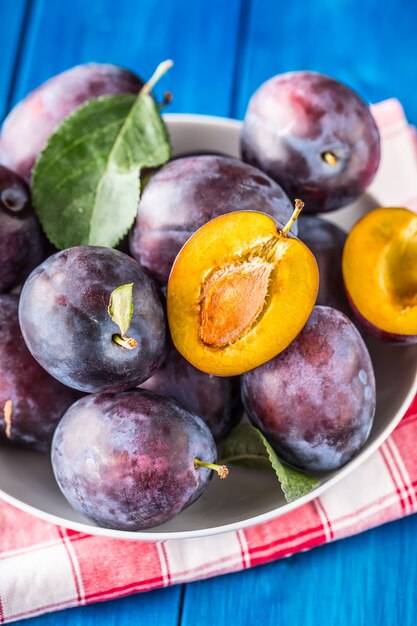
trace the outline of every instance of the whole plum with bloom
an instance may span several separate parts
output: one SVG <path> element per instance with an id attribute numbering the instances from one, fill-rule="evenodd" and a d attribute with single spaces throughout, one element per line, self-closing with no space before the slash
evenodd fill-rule
<path id="1" fill-rule="evenodd" d="M 221 377 L 207 374 L 193 367 L 173 346 L 162 365 L 153 376 L 140 386 L 143 388 L 173 399 L 179 402 L 188 410 L 199 416 L 209 428 L 214 438 L 218 442 L 225 437 L 241 418 L 243 409 L 240 399 L 240 385 L 238 377 Z"/>
<path id="2" fill-rule="evenodd" d="M 38 222 L 31 205 L 30 192 L 26 183 L 16 174 L 0 164 L 0 293 L 6 292 L 21 284 L 35 266 L 40 263 L 44 255 L 43 236 Z"/>
<path id="3" fill-rule="evenodd" d="M 29 181 L 34 163 L 52 133 L 68 115 L 88 100 L 105 95 L 125 93 L 137 93 L 143 85 L 143 81 L 129 71 L 113 65 L 90 63 L 76 66 L 51 78 L 28 95 L 14 107 L 3 123 L 0 139 L 0 161 L 17 172 L 25 179 Z"/>
<path id="4" fill-rule="evenodd" d="M 263 432 L 283 460 L 307 470 L 331 470 L 339 468 L 351 460 L 365 443 L 371 430 L 375 411 L 375 379 L 371 360 L 364 341 L 351 321 L 342 313 L 329 307 L 316 306 L 303 330 L 285 351 L 270 361 L 243 376 L 242 393 L 245 406 L 251 421 Z"/>
<path id="5" fill-rule="evenodd" d="M 27 348 L 20 331 L 18 319 L 18 295 L 1 295 L 0 301 L 0 440 L 42 451 L 49 450 L 55 429 L 60 419 L 71 404 L 81 397 L 80 393 L 61 384 L 47 373 L 34 359 Z"/>
<path id="6" fill-rule="evenodd" d="M 144 189 L 139 205 L 137 218 L 130 236 L 130 249 L 133 256 L 162 284 L 167 284 L 170 271 L 176 256 L 182 247 L 192 234 L 211 219 L 232 211 L 255 210 L 269 214 L 279 226 L 284 226 L 292 214 L 293 206 L 289 199 L 279 186 L 262 172 L 236 159 L 222 156 L 201 155 L 175 159 L 164 166 L 154 175 Z M 293 229 L 293 234 L 297 234 L 297 225 Z"/>
<path id="7" fill-rule="evenodd" d="M 64 384 L 82 391 L 92 392 L 125 390 L 136 386 L 151 376 L 159 366 L 165 356 L 167 335 L 162 292 L 153 279 L 146 274 L 134 259 L 118 251 L 103 247 L 79 246 L 59 252 L 48 259 L 32 272 L 25 284 L 20 298 L 19 315 L 22 332 L 29 349 L 38 362 L 53 376 Z M 109 313 L 110 298 L 114 290 L 126 284 L 132 284 L 132 316 L 128 330 L 129 337 L 120 345 L 119 329 Z"/>
<path id="8" fill-rule="evenodd" d="M 305 212 L 326 212 L 342 207 L 356 200 L 372 181 L 378 168 L 380 157 L 380 141 L 378 129 L 367 104 L 348 86 L 332 78 L 314 72 L 303 71 L 280 74 L 263 83 L 250 100 L 244 121 L 241 138 L 241 152 L 244 160 L 264 171 L 281 185 L 290 197 L 300 197 L 305 203 Z"/>
<path id="9" fill-rule="evenodd" d="M 195 465 L 195 459 L 212 464 L 216 458 L 216 447 L 210 431 L 201 420 L 174 401 L 143 390 L 135 390 L 118 394 L 100 394 L 88 396 L 75 403 L 67 412 L 56 430 L 52 448 L 52 465 L 59 487 L 71 505 L 91 520 L 104 527 L 135 531 L 164 523 L 174 517 L 200 496 L 209 482 L 212 470 Z"/>
<path id="10" fill-rule="evenodd" d="M 343 249 L 347 236 L 343 230 L 331 222 L 312 215 L 301 215 L 298 220 L 299 232 L 299 237 L 313 253 L 318 264 L 320 277 L 318 297 L 316 303 L 320 305 L 331 306 L 350 316 L 351 312 L 345 291 L 342 273 L 342 261 Z"/>

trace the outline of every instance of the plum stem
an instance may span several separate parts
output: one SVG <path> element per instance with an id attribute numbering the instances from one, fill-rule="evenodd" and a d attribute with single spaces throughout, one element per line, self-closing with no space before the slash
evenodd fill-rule
<path id="1" fill-rule="evenodd" d="M 10 439 L 11 438 L 12 420 L 12 412 L 13 408 L 12 401 L 13 400 L 9 399 L 5 402 L 3 410 L 5 426 L 5 433 L 6 437 Z"/>
<path id="2" fill-rule="evenodd" d="M 337 163 L 337 159 L 336 155 L 332 152 L 328 151 L 326 151 L 322 153 L 322 159 L 328 164 L 332 166 L 335 166 Z"/>
<path id="3" fill-rule="evenodd" d="M 220 478 L 220 479 L 224 479 L 228 476 L 229 472 L 228 468 L 224 465 L 220 465 L 211 463 L 207 463 L 199 460 L 200 459 L 195 458 L 194 461 L 194 465 L 196 468 L 199 467 L 204 467 L 212 470 L 216 472 Z"/>
<path id="4" fill-rule="evenodd" d="M 173 65 L 173 60 L 166 60 L 158 65 L 153 75 L 147 83 L 143 86 L 141 90 L 141 94 L 149 94 L 155 85 L 159 80 Z"/>
<path id="5" fill-rule="evenodd" d="M 158 105 L 158 107 L 160 111 L 162 110 L 172 102 L 173 98 L 173 93 L 169 91 L 168 91 L 164 93 L 164 94 L 162 102 Z"/>
<path id="6" fill-rule="evenodd" d="M 294 211 L 287 223 L 282 230 L 280 230 L 281 235 L 285 237 L 289 234 L 288 233 L 296 221 L 302 210 L 304 206 L 304 202 L 303 201 L 299 199 L 295 199 L 294 203 L 295 207 Z"/>
<path id="7" fill-rule="evenodd" d="M 130 350 L 136 348 L 137 346 L 137 341 L 133 338 L 129 338 L 125 336 L 115 335 L 113 335 L 113 341 L 118 345 Z"/>

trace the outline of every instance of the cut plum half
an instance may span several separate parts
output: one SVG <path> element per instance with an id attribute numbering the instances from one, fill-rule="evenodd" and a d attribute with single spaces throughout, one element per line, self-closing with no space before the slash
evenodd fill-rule
<path id="1" fill-rule="evenodd" d="M 417 216 L 410 210 L 403 208 L 379 208 L 370 212 L 357 223 L 348 236 L 343 253 L 343 276 L 346 290 L 352 309 L 366 330 L 379 338 L 396 343 L 417 343 Z"/>
<path id="2" fill-rule="evenodd" d="M 305 325 L 316 300 L 318 288 L 318 269 L 314 256 L 302 242 L 287 234 L 304 204 L 297 200 L 294 215 L 281 231 L 269 215 L 253 211 L 233 212 L 213 219 L 198 230 L 186 243 L 175 260 L 168 283 L 167 294 L 168 319 L 173 341 L 179 352 L 195 367 L 211 374 L 227 376 L 241 374 L 269 360 L 286 348 Z"/>

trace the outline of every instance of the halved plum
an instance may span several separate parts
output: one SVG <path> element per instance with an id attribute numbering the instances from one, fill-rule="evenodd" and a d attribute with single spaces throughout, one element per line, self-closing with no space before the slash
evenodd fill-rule
<path id="1" fill-rule="evenodd" d="M 382 339 L 396 343 L 411 344 L 417 343 L 417 216 L 406 208 L 378 208 L 365 215 L 353 228 L 348 236 L 344 249 L 342 267 L 345 286 L 349 301 L 356 316 L 368 332 Z"/>
<path id="2" fill-rule="evenodd" d="M 272 217 L 255 211 L 233 212 L 216 218 L 202 227 L 188 240 L 175 260 L 167 286 L 167 299 L 168 319 L 173 341 L 180 353 L 197 368 L 208 373 L 225 376 L 241 374 L 269 360 L 286 348 L 304 326 L 315 303 L 318 287 L 318 269 L 314 256 L 302 242 L 288 235 L 288 231 L 302 207 L 302 201 L 296 201 L 297 206 L 293 216 L 283 229 L 278 229 Z"/>

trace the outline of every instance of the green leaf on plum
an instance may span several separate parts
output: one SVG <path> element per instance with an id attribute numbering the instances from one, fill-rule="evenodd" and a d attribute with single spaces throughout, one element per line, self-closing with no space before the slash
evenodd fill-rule
<path id="1" fill-rule="evenodd" d="M 235 427 L 222 444 L 222 458 L 219 462 L 225 464 L 236 464 L 255 469 L 274 469 L 287 502 L 292 502 L 309 493 L 320 484 L 318 480 L 283 464 L 260 430 L 249 424 L 241 424 Z"/>
<path id="2" fill-rule="evenodd" d="M 95 245 L 113 247 L 126 235 L 135 218 L 140 194 L 140 173 L 143 168 L 159 167 L 170 158 L 171 152 L 168 134 L 157 104 L 149 92 L 160 76 L 171 66 L 171 62 L 165 62 L 159 66 L 153 77 L 141 90 L 137 96 L 127 94 L 104 96 L 89 101 L 74 111 L 57 129 L 50 137 L 35 166 L 32 182 L 33 203 L 38 217 L 49 240 L 59 249 L 80 245 Z"/>
<path id="3" fill-rule="evenodd" d="M 120 334 L 122 338 L 126 337 L 131 321 L 133 314 L 133 283 L 123 285 L 113 290 L 111 294 L 108 309 L 108 313 L 112 320 L 120 329 Z"/>

